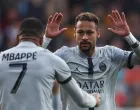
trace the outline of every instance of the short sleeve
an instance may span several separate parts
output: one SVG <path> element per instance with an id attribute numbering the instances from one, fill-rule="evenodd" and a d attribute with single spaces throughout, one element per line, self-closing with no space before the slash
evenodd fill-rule
<path id="1" fill-rule="evenodd" d="M 68 66 L 64 60 L 56 56 L 57 57 L 53 57 L 54 63 L 53 61 L 53 66 L 56 74 L 55 75 L 56 78 L 59 83 L 63 84 L 69 82 L 71 79 L 71 72 Z"/>
<path id="2" fill-rule="evenodd" d="M 130 64 L 130 63 L 132 56 L 133 52 L 131 51 L 126 51 L 116 47 L 112 46 L 111 51 L 112 49 L 112 60 L 116 65 L 117 67 L 117 65 L 123 67 L 127 67 L 131 69 L 134 67 Z"/>
<path id="3" fill-rule="evenodd" d="M 64 60 L 64 61 L 68 61 L 67 60 L 69 57 L 69 53 L 70 51 L 68 47 L 66 46 L 64 46 L 54 52 L 54 54 L 58 56 Z"/>

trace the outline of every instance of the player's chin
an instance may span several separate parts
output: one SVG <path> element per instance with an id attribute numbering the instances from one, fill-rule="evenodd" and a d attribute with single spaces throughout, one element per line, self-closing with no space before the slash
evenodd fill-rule
<path id="1" fill-rule="evenodd" d="M 84 52 L 88 52 L 90 49 L 90 47 L 80 47 L 80 50 Z"/>

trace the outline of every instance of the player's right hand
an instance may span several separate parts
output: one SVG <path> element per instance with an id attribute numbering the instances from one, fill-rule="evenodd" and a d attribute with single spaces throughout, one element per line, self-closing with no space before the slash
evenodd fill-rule
<path id="1" fill-rule="evenodd" d="M 101 97 L 99 93 L 93 93 L 90 95 L 92 95 L 96 98 L 97 104 L 96 102 L 96 107 L 98 107 L 99 106 L 101 101 Z"/>
<path id="2" fill-rule="evenodd" d="M 61 30 L 59 29 L 63 16 L 63 14 L 61 13 L 54 13 L 56 14 L 52 15 L 48 18 L 48 22 L 46 28 L 45 34 L 47 38 L 54 38 L 59 35 L 63 33 L 63 32 L 67 30 L 67 28 L 62 28 Z"/>

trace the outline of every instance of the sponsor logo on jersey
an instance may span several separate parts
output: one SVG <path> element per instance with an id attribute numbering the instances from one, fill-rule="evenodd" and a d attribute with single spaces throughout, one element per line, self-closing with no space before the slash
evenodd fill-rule
<path id="1" fill-rule="evenodd" d="M 94 80 L 87 80 L 87 81 L 81 79 L 81 80 L 76 82 L 79 84 L 80 88 L 84 90 L 89 93 L 93 93 L 96 92 L 100 93 L 104 93 L 104 85 L 105 83 L 104 79 Z"/>

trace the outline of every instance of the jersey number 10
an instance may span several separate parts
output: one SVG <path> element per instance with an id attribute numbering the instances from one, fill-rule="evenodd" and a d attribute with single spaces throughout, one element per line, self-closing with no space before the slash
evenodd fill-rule
<path id="1" fill-rule="evenodd" d="M 27 63 L 16 63 L 12 64 L 9 64 L 9 67 L 22 67 L 22 71 L 20 72 L 19 76 L 14 85 L 11 91 L 11 95 L 12 94 L 16 93 L 18 89 L 23 78 L 27 70 Z"/>

